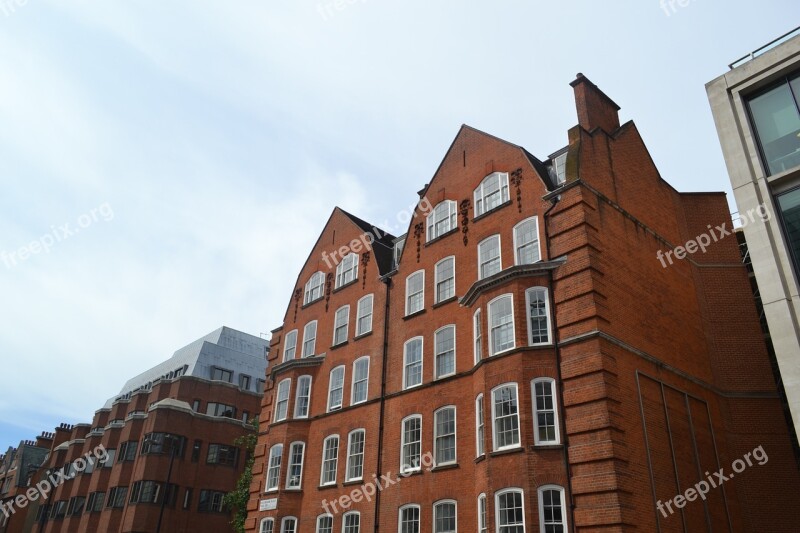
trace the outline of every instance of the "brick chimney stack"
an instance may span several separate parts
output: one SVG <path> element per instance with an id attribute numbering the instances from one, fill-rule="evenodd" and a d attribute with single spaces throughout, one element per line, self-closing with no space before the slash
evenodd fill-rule
<path id="1" fill-rule="evenodd" d="M 582 73 L 578 73 L 575 80 L 569 84 L 574 88 L 575 102 L 580 126 L 588 131 L 599 128 L 609 134 L 616 130 L 620 125 L 618 112 L 620 107 L 587 78 Z"/>

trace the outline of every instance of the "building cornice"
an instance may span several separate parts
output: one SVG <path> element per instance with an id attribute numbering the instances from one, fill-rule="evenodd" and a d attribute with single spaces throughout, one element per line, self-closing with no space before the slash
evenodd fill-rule
<path id="1" fill-rule="evenodd" d="M 549 261 L 544 261 L 531 264 L 521 265 L 508 268 L 494 275 L 484 279 L 476 281 L 459 301 L 461 306 L 471 306 L 481 294 L 497 286 L 517 278 L 521 278 L 545 275 L 549 271 L 555 270 L 566 262 L 566 257 L 562 257 Z"/>

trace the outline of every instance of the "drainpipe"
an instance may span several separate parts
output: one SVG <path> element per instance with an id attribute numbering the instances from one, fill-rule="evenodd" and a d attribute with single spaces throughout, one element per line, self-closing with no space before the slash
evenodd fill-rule
<path id="1" fill-rule="evenodd" d="M 381 278 L 381 280 L 386 286 L 386 292 L 384 316 L 384 326 L 382 364 L 382 376 L 380 396 L 380 411 L 378 443 L 377 464 L 376 474 L 380 477 L 383 471 L 382 467 L 383 457 L 383 438 L 384 432 L 386 384 L 387 380 L 389 324 L 390 299 L 392 280 L 388 275 Z M 378 490 L 375 495 L 374 532 L 379 533 L 381 490 Z"/>
<path id="2" fill-rule="evenodd" d="M 554 281 L 553 270 L 548 270 L 548 274 L 550 287 L 549 294 L 553 326 L 554 340 L 554 347 L 556 359 L 557 379 L 557 385 L 559 392 L 559 409 L 560 429 L 562 437 L 563 447 L 563 460 L 567 479 L 569 498 L 570 530 L 575 532 L 575 506 L 572 485 L 572 478 L 570 465 L 568 455 L 568 450 L 569 444 L 566 430 L 565 411 L 560 352 L 558 323 L 554 297 Z M 559 195 L 552 199 L 552 205 L 547 209 L 543 215 L 547 254 L 548 260 L 552 260 L 551 253 L 551 245 L 548 224 L 548 215 L 555 208 L 561 197 Z"/>

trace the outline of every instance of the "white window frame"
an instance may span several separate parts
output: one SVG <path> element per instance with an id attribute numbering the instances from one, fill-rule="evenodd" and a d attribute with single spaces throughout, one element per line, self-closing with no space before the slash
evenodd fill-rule
<path id="1" fill-rule="evenodd" d="M 487 324 L 489 356 L 494 356 L 516 349 L 516 332 L 513 293 L 508 293 L 496 297 L 489 302 L 487 306 Z M 492 320 L 493 316 L 492 309 L 493 305 L 506 298 L 510 298 L 511 302 L 510 306 L 511 312 L 511 320 L 510 318 L 511 330 L 512 346 L 509 347 L 496 352 L 494 346 L 495 346 L 494 339 L 495 332 L 492 326 Z"/>
<path id="2" fill-rule="evenodd" d="M 457 411 L 455 405 L 446 405 L 434 411 L 434 422 L 433 420 L 434 430 L 433 446 L 434 456 L 434 462 L 436 466 L 441 466 L 455 464 L 458 462 L 457 451 L 458 446 L 457 439 Z M 453 441 L 453 459 L 449 461 L 440 461 L 437 444 L 440 438 L 450 437 L 450 434 L 440 435 L 439 430 L 438 418 L 441 412 L 452 410 L 453 414 L 453 431 L 452 435 Z"/>
<path id="3" fill-rule="evenodd" d="M 487 498 L 485 493 L 481 493 L 477 499 L 478 503 L 477 507 L 478 529 L 478 533 L 488 533 L 488 527 L 487 518 L 488 514 L 487 503 Z"/>
<path id="4" fill-rule="evenodd" d="M 457 220 L 457 202 L 453 200 L 443 200 L 432 209 L 430 213 L 426 218 L 426 242 L 429 242 L 444 235 L 458 227 Z M 437 225 L 445 220 L 447 221 L 447 228 L 440 231 L 436 231 Z M 440 207 L 446 208 L 446 213 L 440 213 Z"/>
<path id="5" fill-rule="evenodd" d="M 309 279 L 305 285 L 304 292 L 304 305 L 306 305 L 321 299 L 324 295 L 325 274 L 320 271 L 316 271 Z M 313 294 L 318 288 L 319 293 L 315 298 Z M 315 285 L 315 280 L 319 281 Z"/>
<path id="6" fill-rule="evenodd" d="M 456 334 L 456 327 L 454 324 L 450 324 L 437 329 L 434 333 L 434 357 L 433 361 L 434 371 L 434 379 L 440 379 L 451 376 L 456 374 L 457 369 L 456 367 L 457 363 Z M 438 336 L 445 331 L 452 328 L 453 347 L 451 352 L 453 370 L 451 372 L 443 374 L 439 374 L 439 355 L 447 353 L 448 352 L 438 352 Z"/>
<path id="7" fill-rule="evenodd" d="M 355 253 L 351 252 L 343 258 L 337 266 L 336 271 L 336 275 L 335 288 L 337 289 L 347 284 L 355 282 L 358 278 L 359 255 Z M 352 273 L 352 279 L 347 279 L 349 273 Z"/>
<path id="8" fill-rule="evenodd" d="M 551 484 L 538 487 L 537 492 L 539 515 L 540 532 L 545 532 L 545 525 L 561 525 L 566 533 L 568 530 L 568 516 L 565 497 L 565 490 L 562 486 Z M 552 490 L 559 493 L 560 500 L 561 514 L 563 519 L 561 524 L 549 523 L 551 524 L 545 524 L 543 492 Z"/>
<path id="9" fill-rule="evenodd" d="M 444 531 L 443 533 L 457 533 L 458 529 L 458 508 L 457 501 L 452 499 L 445 499 L 434 502 L 433 506 L 432 521 L 432 529 L 433 533 L 439 533 L 439 530 L 437 528 L 437 512 L 439 507 L 445 505 L 452 505 L 454 509 L 453 517 L 455 522 L 455 528 L 451 530 Z"/>
<path id="10" fill-rule="evenodd" d="M 403 375 L 402 380 L 403 390 L 404 390 L 420 386 L 424 383 L 424 339 L 421 335 L 407 340 L 404 344 L 403 359 Z M 409 385 L 407 381 L 408 369 L 409 365 L 408 360 L 408 346 L 413 342 L 418 340 L 420 344 L 420 358 L 419 362 L 420 370 L 419 374 L 420 376 L 419 383 Z"/>
<path id="11" fill-rule="evenodd" d="M 557 156 L 553 160 L 552 165 L 555 172 L 556 178 L 556 186 L 559 186 L 565 183 L 566 179 L 566 162 L 568 153 L 567 151 Z M 558 171 L 560 167 L 561 171 Z"/>
<path id="12" fill-rule="evenodd" d="M 330 514 L 323 513 L 317 517 L 315 529 L 315 533 L 326 533 L 324 532 L 332 533 L 333 531 L 334 520 L 335 520 L 334 516 Z M 327 528 L 323 531 L 320 526 L 320 521 L 323 519 L 330 519 L 330 528 Z"/>
<path id="13" fill-rule="evenodd" d="M 401 422 L 401 434 L 400 457 L 400 472 L 403 473 L 418 471 L 422 469 L 422 441 L 423 419 L 421 414 L 413 414 L 405 417 Z M 412 442 L 406 442 L 406 434 L 405 427 L 406 423 L 417 418 L 419 421 L 419 439 Z M 416 466 L 411 465 L 406 462 L 405 451 L 406 447 L 413 444 L 416 444 L 418 451 L 418 458 L 419 464 Z"/>
<path id="14" fill-rule="evenodd" d="M 336 311 L 334 317 L 333 339 L 332 346 L 343 344 L 348 341 L 349 335 L 349 324 L 350 304 L 339 307 Z M 343 340 L 337 342 L 337 331 L 344 326 L 345 335 Z M 343 325 L 339 323 L 339 315 L 342 310 L 346 310 L 346 312 Z"/>
<path id="15" fill-rule="evenodd" d="M 499 451 L 518 448 L 522 446 L 522 430 L 520 424 L 520 403 L 519 388 L 517 382 L 506 382 L 495 387 L 491 390 L 492 436 L 492 447 L 493 451 Z M 517 439 L 519 441 L 515 444 L 507 444 L 502 446 L 498 446 L 497 418 L 497 413 L 495 395 L 499 390 L 510 386 L 514 389 L 516 400 L 516 415 L 503 415 L 506 416 L 516 416 Z"/>
<path id="16" fill-rule="evenodd" d="M 525 496 L 523 488 L 511 487 L 495 492 L 494 496 L 495 504 L 495 520 L 497 533 L 505 533 L 508 529 L 523 526 L 523 533 L 526 531 L 525 508 Z M 500 524 L 501 512 L 501 508 L 499 504 L 500 497 L 509 493 L 516 493 L 520 495 L 520 501 L 522 512 L 522 522 L 520 523 L 502 525 Z"/>
<path id="17" fill-rule="evenodd" d="M 416 510 L 416 532 L 420 533 L 421 529 L 421 509 L 420 505 L 416 504 L 407 504 L 400 507 L 398 513 L 398 533 L 403 533 L 404 531 L 403 513 L 406 511 Z"/>
<path id="18" fill-rule="evenodd" d="M 526 309 L 526 317 L 528 337 L 528 343 L 531 346 L 546 345 L 552 345 L 552 330 L 550 312 L 550 304 L 548 288 L 539 286 L 527 289 L 525 293 Z M 531 310 L 531 295 L 536 292 L 543 292 L 545 305 L 545 316 L 547 327 L 547 342 L 533 342 L 533 338 Z"/>
<path id="19" fill-rule="evenodd" d="M 476 417 L 475 421 L 476 425 L 476 458 L 485 455 L 485 419 L 484 398 L 484 394 L 480 393 L 476 398 L 475 403 L 475 411 Z"/>
<path id="20" fill-rule="evenodd" d="M 531 380 L 531 393 L 532 409 L 534 429 L 534 441 L 535 445 L 556 445 L 560 444 L 560 436 L 558 403 L 557 394 L 556 383 L 555 379 L 548 377 L 542 377 Z M 539 414 L 540 410 L 537 403 L 538 398 L 536 392 L 536 385 L 540 383 L 546 383 L 550 385 L 552 401 L 552 409 L 545 409 L 544 411 L 552 411 L 555 430 L 555 438 L 552 440 L 544 440 L 540 439 L 539 430 Z"/>
<path id="21" fill-rule="evenodd" d="M 309 375 L 303 375 L 298 378 L 296 388 L 296 392 L 294 410 L 294 418 L 299 419 L 308 418 L 310 411 L 311 390 L 313 383 L 312 377 Z M 308 381 L 308 391 L 307 395 L 301 396 L 301 392 L 303 388 L 302 382 Z M 300 408 L 302 404 L 301 399 L 305 397 L 306 410 L 305 414 L 300 412 Z"/>
<path id="22" fill-rule="evenodd" d="M 473 315 L 473 340 L 474 362 L 477 365 L 483 358 L 483 349 L 482 342 L 483 338 L 482 327 L 482 312 L 481 308 L 478 308 Z"/>
<path id="23" fill-rule="evenodd" d="M 480 241 L 477 246 L 478 270 L 478 278 L 479 280 L 487 278 L 497 274 L 503 270 L 502 251 L 502 239 L 500 234 L 494 234 Z M 483 262 L 481 250 L 484 245 L 489 242 L 497 239 L 497 248 L 498 252 L 496 260 L 499 265 L 499 269 L 495 272 L 484 276 L 484 266 L 494 262 L 495 258 L 489 261 Z"/>
<path id="24" fill-rule="evenodd" d="M 369 384 L 370 362 L 370 356 L 362 356 L 353 362 L 351 393 L 351 405 L 355 405 L 361 403 L 366 402 L 369 396 Z M 358 373 L 358 364 L 366 361 L 366 376 L 360 380 L 357 379 Z M 365 383 L 365 393 L 363 399 L 356 399 L 356 386 L 361 383 Z"/>
<path id="25" fill-rule="evenodd" d="M 454 255 L 442 259 L 435 264 L 434 269 L 435 284 L 434 285 L 434 300 L 437 304 L 441 302 L 455 298 L 457 294 L 456 287 L 456 260 Z M 452 278 L 445 278 L 444 280 L 439 278 L 439 266 L 448 261 L 452 261 Z M 439 284 L 445 282 L 452 279 L 452 294 L 443 298 L 440 298 L 439 293 Z"/>
<path id="26" fill-rule="evenodd" d="M 286 485 L 286 490 L 302 490 L 302 480 L 304 465 L 305 442 L 300 441 L 296 441 L 291 443 L 289 448 L 287 468 Z M 291 485 L 292 473 L 292 469 L 295 465 L 294 460 L 294 449 L 297 444 L 301 447 L 299 464 L 300 472 L 298 476 L 299 480 L 297 485 Z"/>
<path id="27" fill-rule="evenodd" d="M 405 307 L 405 315 L 408 316 L 420 312 L 425 309 L 425 270 L 423 269 L 412 273 L 406 278 Z M 409 286 L 411 279 L 419 274 L 422 277 L 421 290 L 412 294 L 409 293 Z M 411 297 L 416 295 L 421 294 L 421 307 L 413 311 L 410 310 L 410 305 Z"/>
<path id="28" fill-rule="evenodd" d="M 274 518 L 263 518 L 260 523 L 259 529 L 259 533 L 274 533 Z M 269 529 L 267 529 L 266 525 L 270 525 Z"/>
<path id="29" fill-rule="evenodd" d="M 287 419 L 289 410 L 288 409 L 291 392 L 291 378 L 286 378 L 279 383 L 276 389 L 276 397 L 274 418 L 273 422 L 279 422 Z M 285 390 L 285 394 L 281 391 Z M 285 384 L 285 389 L 283 388 Z"/>
<path id="30" fill-rule="evenodd" d="M 355 532 L 360 533 L 361 519 L 360 512 L 356 511 L 348 511 L 343 515 L 342 522 L 342 533 L 353 533 L 348 529 L 347 522 L 349 517 L 356 517 L 357 521 Z"/>
<path id="31" fill-rule="evenodd" d="M 318 320 L 314 320 L 309 322 L 304 326 L 302 350 L 301 358 L 311 357 L 315 355 L 315 351 L 318 326 Z M 313 336 L 310 336 L 309 331 L 313 325 Z M 306 347 L 310 345 L 310 349 Z"/>
<path id="32" fill-rule="evenodd" d="M 364 428 L 359 428 L 352 431 L 348 434 L 347 451 L 345 482 L 358 481 L 363 479 L 365 459 L 366 441 L 366 432 Z M 355 455 L 360 455 L 361 459 L 361 476 L 350 477 L 350 471 L 352 464 L 352 460 Z M 353 454 L 352 446 L 353 444 L 353 438 L 356 434 L 361 434 L 362 436 L 360 453 Z"/>
<path id="33" fill-rule="evenodd" d="M 335 485 L 338 477 L 338 464 L 340 439 L 338 434 L 330 435 L 324 439 L 323 443 L 321 467 L 320 474 L 320 486 L 326 486 Z M 334 448 L 335 452 L 335 457 L 331 460 L 334 465 L 334 471 L 333 469 L 334 476 L 332 481 L 325 481 L 325 470 L 326 462 L 330 460 L 325 457 L 329 444 L 327 444 L 334 439 L 336 440 L 336 444 Z"/>
<path id="34" fill-rule="evenodd" d="M 532 264 L 542 261 L 539 233 L 538 216 L 532 216 L 520 222 L 514 226 L 513 231 L 514 255 L 515 265 Z M 535 229 L 536 239 L 530 243 L 520 244 L 519 239 L 519 230 L 524 224 L 533 222 Z M 536 249 L 536 256 L 539 258 L 531 263 L 522 263 L 520 259 L 520 247 L 530 245 L 535 243 Z"/>
<path id="35" fill-rule="evenodd" d="M 509 177 L 508 173 L 498 172 L 493 172 L 485 177 L 474 191 L 475 218 L 492 211 L 501 206 L 510 200 L 509 181 Z M 498 191 L 500 194 L 500 200 L 497 205 L 489 209 L 486 208 L 486 200 L 488 196 L 484 191 L 486 183 L 495 176 L 498 176 Z"/>
<path id="36" fill-rule="evenodd" d="M 374 298 L 373 294 L 369 294 L 358 300 L 357 305 L 356 327 L 355 334 L 356 337 L 367 334 L 372 331 L 373 324 L 373 312 Z M 368 312 L 362 313 L 362 302 L 368 301 L 369 300 Z M 368 316 L 369 322 L 369 326 L 362 329 L 361 322 L 367 318 Z"/>
<path id="37" fill-rule="evenodd" d="M 329 372 L 329 387 L 327 407 L 327 412 L 341 409 L 343 405 L 344 396 L 343 396 L 346 373 L 346 369 L 345 365 L 338 365 Z M 342 375 L 341 386 L 334 388 L 334 372 L 341 370 Z M 332 401 L 332 395 L 335 390 L 340 390 L 340 399 L 338 405 L 334 404 Z"/>
<path id="38" fill-rule="evenodd" d="M 296 359 L 297 349 L 297 342 L 298 330 L 294 329 L 286 334 L 284 344 L 283 355 L 282 362 L 285 362 Z"/>
<path id="39" fill-rule="evenodd" d="M 280 486 L 280 481 L 282 462 L 283 443 L 279 443 L 273 445 L 270 449 L 268 457 L 265 485 L 265 492 L 271 492 L 278 491 Z M 274 486 L 270 484 L 273 469 L 277 469 L 277 474 L 275 477 L 275 481 Z"/>
<path id="40" fill-rule="evenodd" d="M 297 526 L 297 518 L 292 516 L 288 516 L 283 518 L 281 524 L 281 533 L 298 533 Z M 288 523 L 292 521 L 292 528 L 288 530 Z"/>

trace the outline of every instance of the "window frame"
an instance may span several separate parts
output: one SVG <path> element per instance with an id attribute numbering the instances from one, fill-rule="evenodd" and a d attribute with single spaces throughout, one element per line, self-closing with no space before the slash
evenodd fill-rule
<path id="1" fill-rule="evenodd" d="M 400 464 L 400 474 L 411 472 L 420 471 L 422 467 L 421 461 L 422 457 L 423 420 L 422 414 L 415 413 L 404 417 L 401 421 Z M 410 443 L 406 441 L 406 424 L 412 420 L 419 420 L 419 439 Z M 419 463 L 416 467 L 405 462 L 406 451 L 406 447 L 415 443 L 417 447 L 417 458 Z"/>
<path id="2" fill-rule="evenodd" d="M 366 402 L 369 397 L 369 388 L 370 360 L 370 356 L 367 355 L 360 357 L 353 362 L 351 385 L 351 406 Z M 366 362 L 366 376 L 361 380 L 357 380 L 358 371 L 357 364 Z M 361 383 L 365 383 L 364 398 L 360 400 L 356 398 L 356 386 Z"/>
<path id="3" fill-rule="evenodd" d="M 479 393 L 476 398 L 475 401 L 476 447 L 476 459 L 485 455 L 485 420 L 484 397 L 484 393 Z"/>
<path id="4" fill-rule="evenodd" d="M 485 493 L 478 494 L 477 503 L 478 533 L 488 533 L 488 514 L 487 497 Z"/>
<path id="5" fill-rule="evenodd" d="M 293 418 L 298 419 L 305 419 L 309 417 L 310 413 L 310 405 L 313 380 L 311 375 L 305 375 L 298 377 L 297 382 L 295 396 L 295 400 Z M 303 389 L 302 382 L 308 381 L 308 391 L 305 397 L 306 411 L 304 415 L 299 412 L 299 408 L 301 405 L 301 396 L 300 394 Z"/>
<path id="6" fill-rule="evenodd" d="M 483 348 L 482 343 L 483 339 L 482 322 L 482 310 L 480 307 L 473 313 L 473 341 L 474 365 L 476 365 L 483 360 Z"/>
<path id="7" fill-rule="evenodd" d="M 434 371 L 434 380 L 438 380 L 455 375 L 457 372 L 457 363 L 456 328 L 455 324 L 448 324 L 437 329 L 434 333 L 434 359 L 433 363 Z M 446 331 L 452 329 L 452 350 L 438 352 L 438 336 Z M 439 374 L 439 356 L 449 352 L 451 353 L 453 372 Z"/>
<path id="8" fill-rule="evenodd" d="M 561 444 L 560 433 L 558 403 L 556 381 L 554 378 L 546 377 L 538 377 L 530 381 L 531 391 L 532 413 L 534 432 L 534 444 L 540 446 L 553 445 L 557 445 Z M 552 404 L 552 409 L 554 424 L 555 440 L 541 440 L 539 434 L 539 426 L 538 415 L 540 411 L 537 405 L 537 395 L 535 387 L 539 383 L 546 383 L 550 385 Z M 542 411 L 551 411 L 549 408 Z"/>
<path id="9" fill-rule="evenodd" d="M 324 513 L 317 516 L 315 527 L 315 533 L 332 533 L 334 525 L 334 516 L 328 513 Z M 320 523 L 322 519 L 326 519 L 330 521 L 330 526 L 323 530 Z"/>
<path id="10" fill-rule="evenodd" d="M 405 281 L 405 316 L 409 316 L 420 312 L 425 309 L 425 269 L 420 269 L 408 275 Z M 421 275 L 422 279 L 420 291 L 410 294 L 409 291 L 409 286 L 411 279 L 417 275 Z M 410 312 L 410 305 L 411 297 L 414 297 L 421 294 L 421 304 L 420 308 Z"/>
<path id="11" fill-rule="evenodd" d="M 374 311 L 374 294 L 371 293 L 359 299 L 356 306 L 357 314 L 356 319 L 355 336 L 358 337 L 366 334 L 372 332 Z M 362 301 L 369 299 L 369 309 L 368 313 L 361 314 Z M 369 327 L 362 331 L 361 326 L 361 321 L 369 317 Z"/>
<path id="12" fill-rule="evenodd" d="M 337 309 L 334 315 L 334 320 L 333 337 L 332 346 L 336 346 L 344 344 L 349 340 L 349 327 L 350 305 L 346 304 Z M 337 342 L 337 336 L 338 330 L 344 327 L 344 339 Z M 346 310 L 344 321 L 344 325 L 339 323 L 339 312 L 345 310 Z"/>
<path id="13" fill-rule="evenodd" d="M 273 419 L 273 424 L 288 419 L 289 409 L 289 400 L 291 396 L 291 378 L 286 378 L 281 380 L 276 388 L 275 399 L 275 409 Z M 282 398 L 282 388 L 286 383 L 285 394 L 285 398 Z M 281 417 L 281 410 L 283 407 L 283 414 Z"/>
<path id="14" fill-rule="evenodd" d="M 442 466 L 453 465 L 458 463 L 457 449 L 458 445 L 457 438 L 457 410 L 455 405 L 447 405 L 434 410 L 434 420 L 433 424 L 434 428 L 433 443 L 434 459 L 434 463 L 437 467 Z M 439 454 L 439 448 L 438 443 L 440 439 L 448 438 L 452 435 L 448 433 L 443 435 L 439 435 L 439 422 L 438 418 L 444 411 L 452 411 L 452 418 L 453 430 L 452 434 L 453 444 L 453 459 L 448 461 L 440 461 Z"/>
<path id="15" fill-rule="evenodd" d="M 403 351 L 403 366 L 402 389 L 406 390 L 420 386 L 424 383 L 424 337 L 420 336 L 417 336 L 405 341 Z M 408 384 L 408 367 L 410 366 L 408 362 L 408 346 L 414 341 L 419 341 L 420 345 L 420 352 L 419 365 L 420 369 L 419 376 L 419 383 L 411 385 Z M 411 363 L 415 365 L 417 363 Z"/>
<path id="16" fill-rule="evenodd" d="M 485 176 L 473 193 L 473 197 L 475 214 L 475 218 L 480 217 L 504 205 L 505 203 L 510 201 L 509 174 L 506 172 L 501 172 L 495 171 Z M 488 197 L 484 191 L 487 182 L 495 176 L 498 176 L 498 192 L 500 195 L 500 201 L 494 206 L 490 208 L 486 209 L 486 200 Z"/>
<path id="17" fill-rule="evenodd" d="M 360 533 L 361 521 L 361 513 L 358 511 L 349 511 L 344 513 L 342 519 L 342 533 L 348 533 L 348 528 L 352 528 L 354 526 L 347 526 L 348 518 L 355 517 L 356 519 L 355 532 Z"/>
<path id="18" fill-rule="evenodd" d="M 522 447 L 522 435 L 520 415 L 520 399 L 518 382 L 508 382 L 495 386 L 491 391 L 492 427 L 492 452 L 516 449 Z M 503 415 L 503 417 L 514 416 L 516 417 L 517 444 L 507 445 L 498 446 L 497 415 L 495 395 L 498 390 L 511 386 L 514 389 L 516 402 L 516 413 L 513 415 Z"/>
<path id="19" fill-rule="evenodd" d="M 259 533 L 274 533 L 274 518 L 270 517 L 266 517 L 261 519 L 259 526 Z M 269 524 L 271 528 L 267 529 L 265 526 Z"/>
<path id="20" fill-rule="evenodd" d="M 323 298 L 324 294 L 325 279 L 325 275 L 322 271 L 314 272 L 304 286 L 304 306 L 312 303 Z M 319 295 L 313 298 L 314 291 L 319 288 Z M 315 279 L 319 279 L 319 283 L 316 285 L 313 284 Z M 309 297 L 310 294 L 313 297 Z"/>
<path id="21" fill-rule="evenodd" d="M 458 533 L 458 509 L 457 500 L 451 499 L 442 499 L 434 502 L 432 506 L 432 529 L 433 533 Z M 437 518 L 438 507 L 452 505 L 454 510 L 453 517 L 455 523 L 454 525 L 454 529 L 441 532 L 437 529 Z"/>
<path id="22" fill-rule="evenodd" d="M 517 527 L 522 526 L 523 530 L 523 533 L 526 531 L 525 504 L 525 493 L 523 489 L 518 487 L 509 487 L 495 492 L 494 496 L 495 512 L 495 525 L 497 533 L 503 533 L 503 528 Z M 500 524 L 500 519 L 502 514 L 509 514 L 507 513 L 501 513 L 501 508 L 499 504 L 500 497 L 510 493 L 520 494 L 520 508 L 522 511 L 522 519 L 521 523 L 506 524 L 504 525 Z"/>
<path id="23" fill-rule="evenodd" d="M 487 279 L 503 271 L 502 248 L 502 236 L 498 233 L 489 236 L 483 239 L 477 244 L 478 272 L 478 280 Z M 482 262 L 482 255 L 481 250 L 483 245 L 496 239 L 497 241 L 497 257 L 485 262 Z M 484 275 L 484 266 L 494 262 L 496 260 L 499 266 L 497 271 L 487 275 Z"/>
<path id="24" fill-rule="evenodd" d="M 552 323 L 551 317 L 549 291 L 547 287 L 539 286 L 529 287 L 525 292 L 526 320 L 529 346 L 545 346 L 553 344 Z M 531 310 L 531 295 L 536 292 L 542 292 L 544 296 L 545 310 L 545 317 L 547 328 L 547 342 L 533 342 L 533 334 Z"/>
<path id="25" fill-rule="evenodd" d="M 521 265 L 534 264 L 542 261 L 541 250 L 541 242 L 539 232 L 538 216 L 531 216 L 517 223 L 513 228 L 514 261 L 514 265 Z M 519 242 L 518 229 L 528 222 L 533 222 L 535 227 L 535 241 L 521 245 Z M 535 243 L 537 260 L 530 263 L 523 263 L 520 259 L 520 250 L 521 246 L 533 245 Z"/>
<path id="26" fill-rule="evenodd" d="M 297 526 L 298 521 L 296 517 L 292 516 L 286 516 L 281 521 L 281 528 L 280 533 L 298 533 Z M 291 530 L 287 529 L 288 522 L 292 522 Z"/>
<path id="27" fill-rule="evenodd" d="M 282 357 L 282 362 L 290 361 L 296 359 L 297 351 L 298 330 L 294 329 L 287 333 L 284 339 L 284 343 Z M 291 357 L 288 355 L 291 349 Z"/>
<path id="28" fill-rule="evenodd" d="M 344 483 L 363 480 L 364 476 L 364 470 L 366 446 L 366 432 L 364 428 L 358 428 L 348 432 L 347 447 L 347 451 L 345 477 Z M 356 477 L 350 477 L 350 471 L 352 464 L 352 458 L 359 455 L 361 459 L 361 475 Z M 361 449 L 360 453 L 353 454 L 352 451 L 353 439 L 356 434 L 361 434 Z"/>
<path id="29" fill-rule="evenodd" d="M 327 408 L 326 412 L 330 412 L 343 409 L 344 405 L 343 401 L 344 399 L 344 386 L 346 375 L 346 366 L 342 364 L 333 368 L 329 373 L 329 387 L 327 404 Z M 333 381 L 334 372 L 341 370 L 342 375 L 341 382 L 341 387 L 334 388 L 334 379 Z M 340 397 L 338 405 L 334 405 L 332 401 L 332 395 L 335 390 L 340 390 Z"/>
<path id="30" fill-rule="evenodd" d="M 452 255 L 439 260 L 434 266 L 434 304 L 437 304 L 456 298 L 457 294 L 456 285 L 456 259 L 454 255 Z M 439 266 L 448 261 L 452 261 L 452 278 L 439 279 Z M 452 279 L 452 294 L 445 297 L 440 297 L 439 285 Z"/>
<path id="31" fill-rule="evenodd" d="M 489 348 L 489 357 L 493 357 L 513 350 L 517 348 L 516 333 L 516 329 L 513 293 L 506 293 L 493 298 L 487 305 L 487 331 L 489 338 L 488 346 Z M 494 336 L 495 332 L 492 326 L 492 320 L 493 316 L 492 309 L 493 305 L 506 298 L 510 298 L 511 320 L 510 318 L 512 346 L 509 347 L 496 352 L 494 346 Z"/>
<path id="32" fill-rule="evenodd" d="M 404 533 L 404 527 L 403 514 L 405 511 L 416 510 L 416 526 L 415 533 L 421 533 L 421 508 L 419 504 L 412 503 L 403 505 L 398 509 L 398 533 Z"/>
<path id="33" fill-rule="evenodd" d="M 426 218 L 426 242 L 430 242 L 437 239 L 458 228 L 458 222 L 457 217 L 458 209 L 457 202 L 453 200 L 441 200 L 430 212 Z M 447 208 L 447 212 L 444 219 L 448 221 L 448 228 L 439 232 L 433 231 L 442 220 L 438 219 L 437 209 L 444 204 Z"/>
<path id="34" fill-rule="evenodd" d="M 305 452 L 306 444 L 302 441 L 295 441 L 290 444 L 289 449 L 287 467 L 287 472 L 285 485 L 285 489 L 291 491 L 298 490 L 302 490 L 302 480 L 304 468 Z M 299 465 L 300 471 L 298 475 L 298 483 L 295 485 L 291 485 L 292 475 L 292 470 L 293 466 L 296 466 L 294 462 L 294 449 L 297 444 L 301 447 Z"/>
<path id="35" fill-rule="evenodd" d="M 545 525 L 562 525 L 564 532 L 569 531 L 568 526 L 568 514 L 566 504 L 566 492 L 563 486 L 552 484 L 548 484 L 537 487 L 537 496 L 539 516 L 539 523 L 540 531 L 545 532 Z M 560 504 L 562 519 L 561 524 L 545 524 L 543 493 L 547 491 L 554 491 L 559 493 Z"/>
<path id="36" fill-rule="evenodd" d="M 333 434 L 326 437 L 323 442 L 320 476 L 320 487 L 335 486 L 338 478 L 338 464 L 339 454 L 340 438 L 338 434 Z M 333 481 L 325 481 L 326 467 L 326 462 L 330 461 L 333 462 Z M 335 456 L 331 459 L 326 458 L 326 453 L 329 445 L 328 442 L 336 439 L 336 445 L 332 448 L 335 452 Z"/>
<path id="37" fill-rule="evenodd" d="M 356 281 L 358 278 L 359 254 L 351 251 L 337 264 L 335 278 L 335 285 L 334 289 L 338 289 Z M 348 273 L 352 272 L 352 279 L 346 280 Z M 352 265 L 346 265 L 346 262 L 352 258 Z"/>
<path id="38" fill-rule="evenodd" d="M 301 358 L 312 357 L 315 355 L 318 326 L 318 320 L 312 320 L 305 324 L 303 331 L 302 351 Z M 309 329 L 313 324 L 313 337 L 309 337 Z M 310 350 L 306 350 L 310 342 L 311 347 Z"/>
<path id="39" fill-rule="evenodd" d="M 280 481 L 282 465 L 283 443 L 276 443 L 270 447 L 267 462 L 267 469 L 265 477 L 265 493 L 278 491 L 280 487 Z M 271 473 L 273 469 L 277 469 L 277 473 L 274 486 L 270 485 L 271 477 Z M 273 465 L 273 459 L 277 459 Z M 276 449 L 278 453 L 276 455 Z"/>

